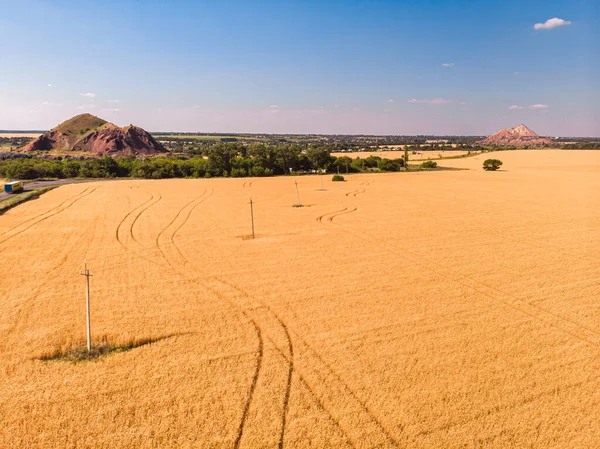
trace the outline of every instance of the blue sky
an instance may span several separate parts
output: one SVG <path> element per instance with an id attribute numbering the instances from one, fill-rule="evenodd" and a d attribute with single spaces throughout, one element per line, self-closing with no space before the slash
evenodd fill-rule
<path id="1" fill-rule="evenodd" d="M 544 135 L 600 136 L 600 4 L 599 0 L 407 1 L 156 1 L 132 1 L 0 0 L 0 129 L 47 129 L 78 113 L 89 112 L 121 125 L 133 123 L 153 131 L 390 134 L 487 134 L 522 123 Z M 533 27 L 554 18 L 562 19 L 540 28 Z"/>

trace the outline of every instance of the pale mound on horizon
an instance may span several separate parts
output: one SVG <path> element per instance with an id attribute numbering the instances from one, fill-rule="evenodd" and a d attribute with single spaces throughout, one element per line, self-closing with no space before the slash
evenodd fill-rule
<path id="1" fill-rule="evenodd" d="M 507 129 L 503 129 L 483 140 L 479 143 L 487 145 L 497 145 L 502 146 L 504 145 L 519 146 L 529 145 L 538 146 L 552 145 L 554 142 L 550 139 L 542 137 L 524 125 L 522 124 L 513 128 Z"/>

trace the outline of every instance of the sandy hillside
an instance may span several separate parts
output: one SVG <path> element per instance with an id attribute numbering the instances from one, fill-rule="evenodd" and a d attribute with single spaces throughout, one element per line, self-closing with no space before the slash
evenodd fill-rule
<path id="1" fill-rule="evenodd" d="M 502 152 L 505 170 L 489 174 L 478 168 L 485 156 L 445 162 L 477 170 L 355 175 L 343 183 L 326 182 L 322 192 L 320 177 L 141 181 L 120 181 L 63 186 L 0 216 L 0 252 L 4 265 L 0 283 L 0 447 L 334 447 L 488 447 L 595 447 L 600 445 L 600 299 L 598 274 L 600 239 L 600 152 L 542 152 Z M 91 362 L 42 361 L 38 359 L 85 340 L 84 284 L 79 272 L 86 257 L 92 272 L 92 330 L 96 345 L 102 338 L 113 344 L 150 343 Z M 253 197 L 258 238 L 250 241 L 249 198 Z M 303 208 L 291 208 L 296 201 L 294 181 L 298 182 Z"/>

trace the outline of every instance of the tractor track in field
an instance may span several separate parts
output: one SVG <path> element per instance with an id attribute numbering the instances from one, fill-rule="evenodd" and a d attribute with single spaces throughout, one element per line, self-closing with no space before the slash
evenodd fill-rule
<path id="1" fill-rule="evenodd" d="M 293 365 L 293 359 L 288 360 L 296 378 L 298 378 L 317 402 L 318 406 L 324 411 L 347 439 L 348 443 L 353 447 L 356 447 L 350 438 L 349 433 L 357 432 L 366 427 L 371 427 L 371 438 L 373 433 L 378 433 L 379 443 L 376 447 L 386 446 L 399 447 L 398 443 L 371 409 L 358 396 L 341 377 L 303 337 L 296 331 L 290 328 L 271 308 L 242 288 L 227 280 L 213 276 L 212 278 L 229 286 L 248 298 L 253 299 L 275 316 L 285 329 L 288 340 L 291 345 L 291 338 L 290 334 L 294 334 L 295 340 L 305 347 L 308 352 L 312 353 L 315 364 L 314 375 L 319 377 L 319 382 L 314 382 L 326 388 L 326 393 L 320 395 L 311 387 L 306 375 L 299 367 Z M 320 396 L 327 397 L 331 391 L 335 391 L 339 394 L 330 396 L 343 397 L 346 404 L 345 410 L 339 410 L 333 405 L 328 406 Z M 340 421 L 345 419 L 348 409 L 352 409 L 353 419 L 360 419 L 364 425 L 354 429 L 351 422 L 344 424 Z M 364 434 L 354 434 L 353 439 L 360 442 L 363 438 Z M 331 377 L 327 379 L 323 372 L 329 373 Z M 277 348 L 284 357 L 290 357 Z M 291 370 L 290 372 L 290 385 L 291 383 Z M 283 433 L 280 440 L 283 441 Z M 290 348 L 290 352 L 294 349 Z"/>
<path id="2" fill-rule="evenodd" d="M 159 194 L 157 200 L 149 204 L 141 209 L 134 218 L 131 223 L 129 227 L 129 233 L 133 241 L 135 241 L 138 245 L 143 247 L 143 246 L 136 238 L 134 234 L 134 228 L 137 221 L 142 215 L 143 214 L 152 207 L 159 203 L 162 199 L 162 194 Z"/>
<path id="3" fill-rule="evenodd" d="M 202 194 L 190 201 L 180 208 L 166 227 L 161 230 L 155 239 L 155 244 L 163 258 L 171 269 L 184 277 L 199 280 L 196 270 L 175 242 L 175 236 L 188 221 L 194 209 L 215 193 L 213 188 L 207 196 L 207 189 Z M 240 314 L 252 325 L 257 341 L 257 347 L 255 353 L 256 359 L 254 371 L 245 402 L 242 409 L 242 415 L 236 433 L 234 448 L 240 448 L 249 416 L 252 401 L 255 395 L 265 356 L 265 347 L 262 329 L 251 315 L 242 309 Z M 203 282 L 203 286 L 223 302 L 239 312 L 240 309 L 231 298 L 224 295 Z M 166 236 L 166 243 L 161 244 L 162 235 Z M 179 259 L 182 263 L 177 263 L 174 259 Z M 169 246 L 174 252 L 167 249 Z M 181 216 L 181 222 L 177 223 Z"/>
<path id="4" fill-rule="evenodd" d="M 329 222 L 333 222 L 334 219 L 342 215 L 344 215 L 352 213 L 357 211 L 359 207 L 355 206 L 350 206 L 352 207 L 346 207 L 340 210 L 329 212 L 318 217 L 316 219 L 317 222 L 322 223 L 324 218 Z"/>
<path id="5" fill-rule="evenodd" d="M 355 197 L 360 194 L 366 193 L 366 189 L 362 188 L 349 192 L 345 193 L 346 198 L 347 197 L 351 196 Z"/>
<path id="6" fill-rule="evenodd" d="M 272 338 L 267 335 L 277 350 L 287 362 L 288 365 L 286 383 L 281 416 L 281 426 L 278 443 L 278 448 L 283 448 L 290 399 L 294 369 L 294 348 L 288 327 L 282 319 L 266 304 L 250 295 L 244 290 L 238 287 L 232 283 L 218 276 L 211 276 L 210 279 L 240 293 L 251 303 L 250 305 L 252 309 L 263 308 L 276 320 L 276 325 L 282 329 L 285 337 L 287 348 L 287 353 L 279 348 L 275 343 Z M 243 308 L 239 309 L 245 313 Z"/>
<path id="7" fill-rule="evenodd" d="M 34 220 L 55 210 L 59 208 L 65 204 L 69 201 L 75 198 L 88 190 L 90 188 L 87 188 L 82 191 L 64 200 L 59 204 L 49 209 L 48 210 L 23 221 L 8 229 L 0 233 L 0 237 L 6 234 L 22 225 Z"/>
<path id="8" fill-rule="evenodd" d="M 444 266 L 435 261 L 415 254 L 408 249 L 398 252 L 386 247 L 386 250 L 394 253 L 405 260 L 433 272 L 446 279 L 493 301 L 504 305 L 530 317 L 564 334 L 597 347 L 600 346 L 600 331 L 595 330 L 563 316 L 523 300 L 511 294 L 459 273 L 448 273 Z M 347 231 L 382 248 L 381 244 L 367 234 L 346 226 L 337 225 Z"/>
<path id="9" fill-rule="evenodd" d="M 76 195 L 64 201 L 58 206 L 46 212 L 35 217 L 33 223 L 29 223 L 32 219 L 27 220 L 28 226 L 18 230 L 2 240 L 0 240 L 0 245 L 11 239 L 21 234 L 36 225 L 66 210 L 82 199 L 90 195 L 97 190 L 100 186 L 92 188 L 88 188 Z M 4 234 L 16 229 L 20 225 L 16 225 Z"/>
<path id="10" fill-rule="evenodd" d="M 254 371 L 234 443 L 235 449 L 241 446 L 244 435 L 248 432 L 249 416 L 261 377 L 266 356 L 264 336 L 266 335 L 275 348 L 287 362 L 287 372 L 282 400 L 281 423 L 279 430 L 278 447 L 283 448 L 294 368 L 293 359 L 293 343 L 286 326 L 273 311 L 263 304 L 251 304 L 245 307 L 235 299 L 235 294 L 227 290 L 236 290 L 229 283 L 216 277 L 202 279 L 198 278 L 198 271 L 177 244 L 175 238 L 178 233 L 188 221 L 194 209 L 215 193 L 213 189 L 207 196 L 206 190 L 202 195 L 187 203 L 179 210 L 173 219 L 159 234 L 155 240 L 156 245 L 163 257 L 172 269 L 187 277 L 200 281 L 206 289 L 210 291 L 222 301 L 237 311 L 253 326 L 257 339 L 256 362 Z M 265 330 L 269 320 L 261 317 L 256 313 L 257 306 L 269 311 L 275 320 L 271 322 L 271 326 L 280 331 L 285 337 L 288 351 L 282 351 Z M 160 243 L 163 235 L 167 245 Z M 179 259 L 181 263 L 174 262 L 175 258 Z"/>
<path id="11" fill-rule="evenodd" d="M 130 245 L 122 234 L 128 235 L 142 250 L 148 250 L 136 238 L 133 231 L 134 226 L 141 215 L 157 203 L 162 200 L 162 195 L 159 194 L 156 200 L 154 193 L 150 193 L 150 198 L 130 210 L 120 221 L 115 231 L 115 237 L 122 248 L 126 251 L 134 253 L 148 262 L 163 268 L 162 264 L 154 260 Z M 131 223 L 127 226 L 126 221 L 135 214 L 135 215 Z M 128 228 L 126 233 L 123 228 Z"/>
<path id="12" fill-rule="evenodd" d="M 251 188 L 252 186 L 253 181 L 245 181 L 242 186 L 242 187 L 247 188 Z"/>
<path id="13" fill-rule="evenodd" d="M 119 231 L 124 224 L 128 217 L 144 206 L 150 202 L 154 199 L 154 194 L 151 194 L 150 198 L 146 201 L 135 207 L 128 212 L 119 222 L 115 231 L 115 235 L 116 239 L 119 243 L 124 249 L 128 249 L 120 235 Z"/>
<path id="14" fill-rule="evenodd" d="M 94 231 L 91 233 L 84 229 L 78 235 L 77 240 L 67 247 L 63 256 L 57 264 L 53 265 L 51 269 L 46 272 L 42 279 L 43 279 L 42 283 L 37 286 L 34 293 L 21 300 L 18 304 L 17 310 L 14 310 L 12 314 L 4 317 L 6 320 L 10 320 L 16 316 L 27 312 L 35 307 L 38 307 L 39 303 L 36 300 L 44 288 L 52 282 L 59 278 L 61 269 L 67 262 L 69 254 L 74 247 L 78 245 L 78 241 L 87 235 L 86 242 L 88 246 L 92 243 L 97 233 L 97 221 L 94 221 Z M 12 333 L 19 323 L 15 321 L 7 331 L 7 333 Z M 2 310 L 6 304 L 6 303 L 2 304 Z M 1 310 L 0 312 L 0 318 L 2 315 Z"/>
<path id="15" fill-rule="evenodd" d="M 183 260 L 187 260 L 187 259 L 176 244 L 174 239 L 176 235 L 180 230 L 188 221 L 191 215 L 196 208 L 197 207 L 212 196 L 214 194 L 214 190 L 212 187 L 211 190 L 206 196 L 202 195 L 197 202 L 192 202 L 193 205 L 188 210 L 183 221 L 176 227 L 170 237 L 170 242 L 177 251 Z"/>
<path id="16" fill-rule="evenodd" d="M 160 238 L 173 224 L 176 221 L 186 208 L 202 198 L 206 194 L 207 190 L 205 189 L 202 194 L 188 202 L 181 208 L 179 210 L 172 220 L 168 223 L 166 227 L 161 230 L 157 235 L 155 239 L 155 245 L 158 249 L 164 259 L 167 259 L 159 243 Z M 170 240 L 172 241 L 173 236 Z"/>

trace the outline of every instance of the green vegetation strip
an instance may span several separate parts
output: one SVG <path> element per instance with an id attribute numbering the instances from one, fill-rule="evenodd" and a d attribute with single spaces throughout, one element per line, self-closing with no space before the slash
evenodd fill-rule
<path id="1" fill-rule="evenodd" d="M 22 193 L 16 194 L 4 200 L 0 201 L 0 215 L 22 203 L 39 197 L 43 194 L 59 186 L 49 186 L 27 191 Z"/>
<path id="2" fill-rule="evenodd" d="M 156 342 L 180 335 L 186 334 L 173 334 L 155 338 L 147 338 L 137 339 L 121 344 L 112 343 L 105 340 L 93 344 L 90 352 L 85 345 L 80 345 L 58 350 L 43 355 L 38 359 L 45 362 L 52 361 L 65 361 L 75 363 L 96 360 L 109 354 L 126 352 L 136 348 L 152 344 Z"/>

